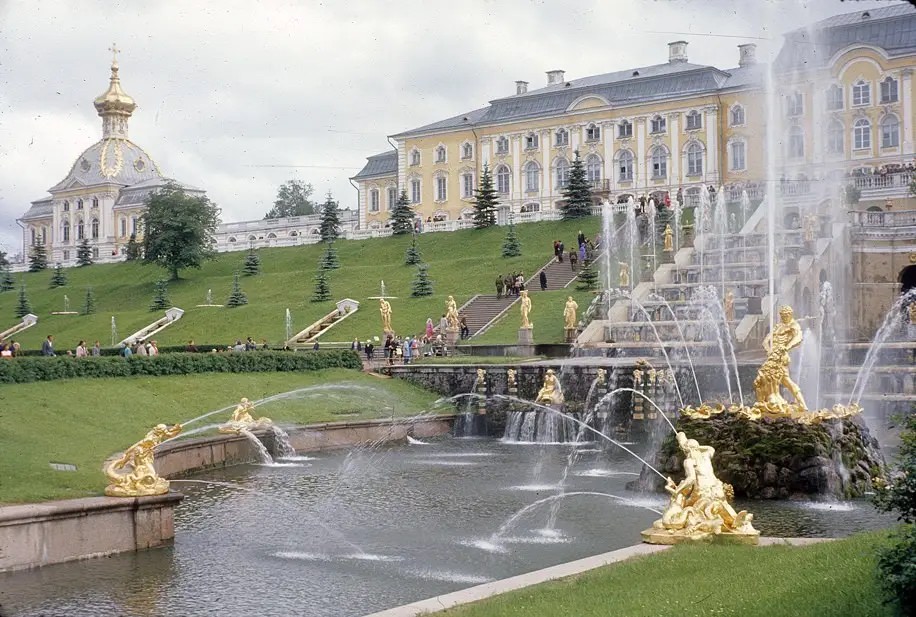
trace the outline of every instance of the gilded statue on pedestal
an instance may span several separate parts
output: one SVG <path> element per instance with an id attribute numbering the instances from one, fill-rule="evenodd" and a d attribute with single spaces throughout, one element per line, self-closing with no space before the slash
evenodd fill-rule
<path id="1" fill-rule="evenodd" d="M 794 318 L 792 308 L 784 305 L 779 311 L 780 321 L 763 341 L 763 346 L 767 353 L 767 358 L 759 370 L 753 384 L 758 404 L 766 406 L 770 412 L 780 412 L 790 414 L 790 405 L 780 392 L 780 387 L 784 386 L 791 393 L 795 400 L 796 411 L 803 412 L 808 410 L 799 387 L 790 377 L 789 368 L 789 352 L 802 343 L 802 331 L 800 325 Z"/>
<path id="2" fill-rule="evenodd" d="M 533 325 L 530 321 L 529 317 L 532 306 L 531 300 L 526 289 L 519 292 L 520 293 L 521 329 L 532 329 Z"/>
<path id="3" fill-rule="evenodd" d="M 730 288 L 725 295 L 723 303 L 723 308 L 726 322 L 730 322 L 735 320 L 735 297 L 733 292 Z"/>
<path id="4" fill-rule="evenodd" d="M 384 298 L 380 298 L 380 310 L 383 332 L 388 333 L 393 331 L 391 322 L 392 312 L 391 305 Z"/>
<path id="5" fill-rule="evenodd" d="M 516 387 L 516 369 L 507 369 L 507 384 L 510 389 Z"/>
<path id="6" fill-rule="evenodd" d="M 547 405 L 554 404 L 558 405 L 563 403 L 564 399 L 558 380 L 553 369 L 548 369 L 545 375 L 543 386 L 539 391 L 536 400 L 537 403 Z"/>
<path id="7" fill-rule="evenodd" d="M 663 233 L 663 252 L 674 252 L 673 237 L 673 231 L 671 225 L 667 224 Z"/>
<path id="8" fill-rule="evenodd" d="M 676 438 L 679 446 L 685 457 L 683 466 L 686 477 L 678 484 L 668 477 L 665 490 L 671 495 L 669 504 L 660 519 L 654 522 L 652 528 L 641 532 L 645 542 L 656 544 L 672 544 L 689 540 L 699 540 L 714 536 L 726 537 L 746 543 L 757 544 L 759 533 L 752 525 L 753 515 L 745 511 L 736 512 L 730 503 L 733 496 L 732 487 L 715 477 L 712 461 L 715 451 L 712 447 L 700 445 L 696 440 L 690 439 L 682 432 L 678 432 Z"/>
<path id="9" fill-rule="evenodd" d="M 606 377 L 607 373 L 606 369 L 598 368 L 596 376 L 596 383 L 601 386 L 606 385 Z"/>
<path id="10" fill-rule="evenodd" d="M 909 306 L 908 311 L 909 316 L 909 320 L 911 324 L 916 325 L 916 302 L 912 302 Z"/>
<path id="11" fill-rule="evenodd" d="M 255 406 L 246 398 L 242 398 L 239 404 L 235 409 L 230 420 L 226 423 L 219 426 L 218 431 L 222 433 L 233 433 L 237 434 L 243 430 L 249 431 L 268 427 L 274 424 L 270 418 L 264 417 L 255 419 L 251 414 Z"/>
<path id="12" fill-rule="evenodd" d="M 578 305 L 571 296 L 568 296 L 563 313 L 564 317 L 565 328 L 568 330 L 576 328 L 577 316 L 576 312 L 578 308 Z"/>
<path id="13" fill-rule="evenodd" d="M 460 318 L 458 312 L 457 304 L 453 296 L 449 295 L 447 299 L 446 314 L 447 330 L 451 332 L 458 332 L 460 327 L 459 322 Z"/>
<path id="14" fill-rule="evenodd" d="M 139 441 L 130 447 L 120 456 L 106 463 L 104 471 L 110 483 L 105 490 L 106 495 L 116 497 L 134 497 L 166 494 L 169 490 L 169 482 L 158 476 L 154 466 L 154 448 L 164 441 L 178 435 L 183 427 L 179 424 L 169 426 L 159 423 Z M 126 466 L 131 468 L 128 473 L 123 471 Z"/>
<path id="15" fill-rule="evenodd" d="M 619 284 L 621 288 L 626 288 L 630 286 L 630 269 L 628 264 L 624 262 L 619 262 Z"/>

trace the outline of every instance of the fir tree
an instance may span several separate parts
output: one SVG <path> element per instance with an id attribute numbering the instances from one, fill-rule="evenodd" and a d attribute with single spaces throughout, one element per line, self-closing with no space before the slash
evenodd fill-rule
<path id="1" fill-rule="evenodd" d="M 142 245 L 137 241 L 135 233 L 132 233 L 126 246 L 125 251 L 126 261 L 136 261 L 142 258 Z"/>
<path id="2" fill-rule="evenodd" d="M 398 235 L 412 232 L 414 228 L 414 212 L 410 207 L 407 192 L 403 189 L 390 213 L 390 225 L 394 235 Z"/>
<path id="3" fill-rule="evenodd" d="M 516 257 L 521 255 L 521 246 L 513 220 L 510 218 L 506 236 L 502 248 L 502 257 Z"/>
<path id="4" fill-rule="evenodd" d="M 313 302 L 323 302 L 331 300 L 331 294 L 328 275 L 328 270 L 320 265 L 315 276 L 315 286 L 313 295 L 310 300 Z"/>
<path id="5" fill-rule="evenodd" d="M 414 233 L 411 244 L 405 252 L 405 265 L 418 265 L 421 261 L 421 253 L 417 245 L 417 234 Z"/>
<path id="6" fill-rule="evenodd" d="M 321 212 L 320 233 L 322 241 L 327 243 L 332 242 L 340 236 L 340 220 L 338 203 L 334 201 L 330 191 L 325 202 L 322 206 Z"/>
<path id="7" fill-rule="evenodd" d="M 339 269 L 340 264 L 336 249 L 333 242 L 328 243 L 324 253 L 322 255 L 320 263 L 320 267 L 326 270 Z"/>
<path id="8" fill-rule="evenodd" d="M 50 288 L 54 288 L 61 287 L 67 285 L 67 278 L 65 273 L 60 263 L 55 265 L 55 266 L 50 283 Z"/>
<path id="9" fill-rule="evenodd" d="M 592 261 L 586 260 L 584 263 L 577 276 L 576 290 L 587 291 L 598 289 L 599 279 L 599 274 Z"/>
<path id="10" fill-rule="evenodd" d="M 0 270 L 0 293 L 13 290 L 15 286 L 14 280 L 12 274 L 7 267 Z"/>
<path id="11" fill-rule="evenodd" d="M 96 312 L 95 301 L 93 291 L 91 287 L 87 287 L 82 314 L 87 315 L 92 314 Z"/>
<path id="12" fill-rule="evenodd" d="M 577 150 L 569 172 L 569 181 L 563 191 L 564 200 L 561 205 L 564 220 L 580 218 L 590 215 L 592 203 L 591 196 L 591 186 L 588 180 L 586 170 L 579 156 L 579 152 Z"/>
<path id="13" fill-rule="evenodd" d="M 494 188 L 492 175 L 487 164 L 485 162 L 479 185 L 475 190 L 474 207 L 475 210 L 473 215 L 475 228 L 485 228 L 496 224 L 496 210 L 498 206 L 498 198 L 496 189 Z"/>
<path id="14" fill-rule="evenodd" d="M 150 311 L 162 310 L 170 308 L 172 305 L 167 293 L 168 281 L 164 279 L 156 280 L 155 287 L 155 294 L 152 302 L 150 306 Z"/>
<path id="15" fill-rule="evenodd" d="M 44 270 L 48 267 L 47 251 L 45 245 L 37 243 L 31 247 L 29 258 L 29 272 L 36 272 Z"/>
<path id="16" fill-rule="evenodd" d="M 93 261 L 93 252 L 88 239 L 84 238 L 77 247 L 77 265 L 81 267 L 84 266 L 92 265 Z"/>
<path id="17" fill-rule="evenodd" d="M 230 295 L 226 303 L 226 306 L 231 307 L 236 307 L 244 305 L 248 303 L 248 300 L 246 295 L 241 289 L 239 281 L 239 274 L 237 271 L 234 275 L 232 290 Z"/>
<path id="18" fill-rule="evenodd" d="M 32 309 L 26 293 L 26 287 L 24 283 L 21 283 L 19 293 L 17 305 L 15 311 L 16 317 L 20 319 L 26 315 L 32 313 Z"/>
<path id="19" fill-rule="evenodd" d="M 243 272 L 246 276 L 251 276 L 260 274 L 260 257 L 254 249 L 251 249 L 248 254 L 244 263 Z"/>
<path id="20" fill-rule="evenodd" d="M 433 287 L 432 282 L 429 278 L 428 273 L 428 264 L 420 263 L 417 267 L 417 272 L 412 285 L 411 296 L 416 297 L 429 296 L 433 294 Z"/>

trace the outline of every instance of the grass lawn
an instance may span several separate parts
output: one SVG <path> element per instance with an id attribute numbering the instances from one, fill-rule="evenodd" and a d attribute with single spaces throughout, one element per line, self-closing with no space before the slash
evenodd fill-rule
<path id="1" fill-rule="evenodd" d="M 659 554 L 635 559 L 568 578 L 509 593 L 463 607 L 436 613 L 442 617 L 616 616 L 637 617 L 680 616 L 687 617 L 723 616 L 748 617 L 873 617 L 894 615 L 892 608 L 883 604 L 875 569 L 874 551 L 887 537 L 887 532 L 875 532 L 805 547 L 750 547 L 701 544 L 677 547 Z"/>
<path id="2" fill-rule="evenodd" d="M 410 298 L 411 284 L 417 269 L 403 264 L 404 253 L 412 238 L 405 236 L 335 243 L 342 267 L 329 275 L 333 301 L 347 297 L 360 301 L 361 309 L 325 334 L 322 342 L 361 340 L 382 334 L 377 300 L 367 299 L 380 293 L 380 281 L 385 280 L 388 295 L 392 295 L 393 325 L 399 334 L 421 333 L 429 316 L 436 322 L 444 310 L 447 295 L 454 295 L 459 305 L 477 293 L 492 293 L 495 275 L 520 270 L 530 274 L 552 257 L 552 241 L 559 237 L 572 244 L 579 228 L 591 238 L 600 226 L 597 216 L 576 221 L 535 223 L 517 226 L 524 255 L 507 259 L 500 256 L 506 228 L 422 234 L 417 241 L 434 286 L 435 295 L 423 298 Z M 237 308 L 201 308 L 209 288 L 215 303 L 225 302 L 231 290 L 233 273 L 241 268 L 247 252 L 219 253 L 218 261 L 206 263 L 201 270 L 181 271 L 182 279 L 169 284 L 169 295 L 174 305 L 186 310 L 184 318 L 155 337 L 160 345 L 184 345 L 190 338 L 201 344 L 226 344 L 248 336 L 278 345 L 285 337 L 285 309 L 291 310 L 294 331 L 302 330 L 332 310 L 335 302 L 310 303 L 317 263 L 324 247 L 317 244 L 261 250 L 262 275 L 240 279 L 250 304 Z M 112 315 L 115 319 L 120 340 L 163 315 L 148 311 L 155 280 L 166 276 L 162 269 L 130 262 L 65 269 L 69 282 L 65 288 L 48 289 L 52 271 L 15 275 L 24 281 L 33 311 L 41 321 L 17 338 L 26 348 L 37 349 L 47 334 L 55 334 L 57 350 L 73 349 L 80 339 L 110 344 Z M 63 310 L 65 293 L 69 298 L 71 310 L 82 310 L 86 289 L 92 286 L 98 311 L 94 315 L 50 316 L 50 312 Z M 14 325 L 18 291 L 0 293 L 0 330 Z M 514 334 L 504 342 L 515 342 Z"/>
<path id="3" fill-rule="evenodd" d="M 306 423 L 347 419 L 413 415 L 428 409 L 437 396 L 400 380 L 384 379 L 350 370 L 335 369 L 305 373 L 204 374 L 181 376 L 70 380 L 3 386 L 0 397 L 0 503 L 21 502 L 100 495 L 106 483 L 100 467 L 108 456 L 134 443 L 154 424 L 183 422 L 209 411 L 235 404 L 243 396 L 255 401 L 273 394 L 330 382 L 352 384 L 352 391 L 328 393 L 264 404 L 257 413 L 279 421 Z M 52 470 L 50 462 L 71 463 L 79 469 L 73 473 Z M 187 427 L 192 428 L 227 420 L 229 411 Z"/>
<path id="4" fill-rule="evenodd" d="M 579 306 L 577 314 L 580 319 L 594 297 L 594 292 L 576 291 L 574 282 L 568 289 L 553 291 L 530 291 L 532 309 L 530 315 L 535 343 L 564 343 L 564 320 L 563 313 L 567 296 L 572 296 Z M 497 322 L 481 335 L 470 339 L 469 344 L 517 343 L 520 320 L 520 309 L 517 303 Z"/>

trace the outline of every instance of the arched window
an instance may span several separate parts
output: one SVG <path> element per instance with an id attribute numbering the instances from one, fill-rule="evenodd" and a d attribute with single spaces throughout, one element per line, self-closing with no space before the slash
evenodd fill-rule
<path id="1" fill-rule="evenodd" d="M 804 158 L 804 134 L 800 126 L 792 126 L 789 132 L 788 149 L 788 156 L 791 158 Z"/>
<path id="2" fill-rule="evenodd" d="M 436 149 L 436 163 L 442 163 L 446 162 L 446 148 L 443 146 L 438 146 Z"/>
<path id="3" fill-rule="evenodd" d="M 268 240 L 269 239 L 276 239 L 277 237 L 275 233 L 272 232 L 267 235 Z"/>
<path id="4" fill-rule="evenodd" d="M 504 165 L 499 165 L 496 170 L 496 177 L 497 191 L 502 194 L 507 194 L 510 192 L 511 180 L 511 175 L 508 166 Z"/>
<path id="5" fill-rule="evenodd" d="M 567 160 L 563 158 L 559 158 L 555 164 L 556 176 L 556 188 L 563 189 L 567 187 L 569 182 L 569 164 Z"/>
<path id="6" fill-rule="evenodd" d="M 91 222 L 91 235 L 92 239 L 99 239 L 99 220 L 94 218 Z"/>
<path id="7" fill-rule="evenodd" d="M 228 240 L 229 243 L 236 243 L 236 241 L 237 241 L 235 237 L 229 237 Z"/>
<path id="8" fill-rule="evenodd" d="M 559 128 L 555 133 L 555 145 L 559 147 L 567 146 L 569 142 L 569 134 L 567 130 L 563 128 Z"/>
<path id="9" fill-rule="evenodd" d="M 471 159 L 473 156 L 473 145 L 470 143 L 465 143 L 462 147 L 462 159 Z"/>
<path id="10" fill-rule="evenodd" d="M 599 141 L 601 136 L 601 127 L 593 123 L 592 123 L 587 126 L 586 131 L 586 141 Z"/>
<path id="11" fill-rule="evenodd" d="M 99 207 L 99 201 L 97 197 L 93 197 L 92 200 L 92 208 L 94 208 L 94 209 Z"/>
<path id="12" fill-rule="evenodd" d="M 374 188 L 369 190 L 369 208 L 370 212 L 378 212 L 380 208 L 379 204 L 380 200 L 380 194 L 378 188 Z"/>
<path id="13" fill-rule="evenodd" d="M 844 151 L 844 137 L 845 129 L 842 123 L 838 120 L 834 120 L 829 123 L 827 131 L 827 151 L 832 154 L 842 154 Z"/>
<path id="14" fill-rule="evenodd" d="M 745 108 L 741 105 L 736 105 L 731 109 L 730 116 L 730 122 L 731 126 L 739 126 L 745 124 Z"/>
<path id="15" fill-rule="evenodd" d="M 507 154 L 509 150 L 509 142 L 508 137 L 502 136 L 497 139 L 496 144 L 496 154 Z"/>
<path id="16" fill-rule="evenodd" d="M 62 223 L 62 240 L 65 244 L 70 241 L 70 225 L 69 221 L 65 219 Z"/>
<path id="17" fill-rule="evenodd" d="M 864 81 L 860 81 L 853 85 L 853 99 L 852 104 L 855 106 L 866 105 L 870 105 L 870 84 Z"/>
<path id="18" fill-rule="evenodd" d="M 533 161 L 529 161 L 525 166 L 524 170 L 525 176 L 525 190 L 528 192 L 536 192 L 539 190 L 540 178 L 540 168 L 537 163 Z"/>
<path id="19" fill-rule="evenodd" d="M 668 154 L 666 149 L 662 146 L 657 146 L 651 150 L 652 178 L 655 179 L 662 179 L 667 177 L 667 164 Z"/>
<path id="20" fill-rule="evenodd" d="M 686 116 L 686 130 L 694 130 L 702 128 L 702 117 L 700 113 L 695 110 L 691 110 Z"/>
<path id="21" fill-rule="evenodd" d="M 854 145 L 854 149 L 867 149 L 871 147 L 871 129 L 870 122 L 865 118 L 859 118 L 854 124 L 853 131 Z"/>
<path id="22" fill-rule="evenodd" d="M 898 118 L 895 115 L 889 114 L 882 119 L 880 124 L 881 134 L 881 148 L 895 148 L 899 146 L 899 137 L 900 127 Z"/>
<path id="23" fill-rule="evenodd" d="M 634 159 L 632 152 L 626 150 L 619 152 L 617 159 L 618 161 L 618 182 L 633 181 L 634 171 L 633 161 Z"/>
<path id="24" fill-rule="evenodd" d="M 633 134 L 633 127 L 632 123 L 624 119 L 619 123 L 618 128 L 618 138 L 631 138 Z"/>
<path id="25" fill-rule="evenodd" d="M 600 183 L 602 175 L 602 162 L 600 157 L 595 154 L 591 154 L 586 157 L 586 171 L 589 182 L 594 186 Z"/>
<path id="26" fill-rule="evenodd" d="M 295 230 L 293 230 L 288 233 L 289 237 L 298 237 L 299 233 Z"/>
<path id="27" fill-rule="evenodd" d="M 660 115 L 657 115 L 652 118 L 651 123 L 651 133 L 664 133 L 666 130 L 666 121 L 664 117 Z"/>
<path id="28" fill-rule="evenodd" d="M 687 155 L 687 176 L 701 176 L 703 173 L 703 150 L 699 143 L 694 142 L 688 146 L 686 153 Z"/>
<path id="29" fill-rule="evenodd" d="M 78 199 L 76 203 L 77 207 L 77 210 L 83 210 L 84 204 L 82 199 Z"/>
<path id="30" fill-rule="evenodd" d="M 415 166 L 420 165 L 421 160 L 420 153 L 419 149 L 413 149 L 410 154 L 410 165 Z"/>
<path id="31" fill-rule="evenodd" d="M 79 219 L 77 225 L 77 240 L 82 240 L 85 236 L 85 227 L 83 219 Z"/>
<path id="32" fill-rule="evenodd" d="M 256 241 L 257 239 L 258 238 L 254 235 L 250 235 L 248 238 L 249 241 L 252 242 Z"/>
<path id="33" fill-rule="evenodd" d="M 888 77 L 880 83 L 881 92 L 881 104 L 893 103 L 898 101 L 898 84 L 897 80 L 891 77 Z"/>
<path id="34" fill-rule="evenodd" d="M 843 89 L 835 84 L 829 87 L 826 92 L 826 106 L 828 111 L 837 111 L 843 109 L 844 105 Z"/>
<path id="35" fill-rule="evenodd" d="M 67 212 L 68 211 L 70 210 L 70 204 L 68 200 L 65 200 L 63 203 L 63 211 Z"/>

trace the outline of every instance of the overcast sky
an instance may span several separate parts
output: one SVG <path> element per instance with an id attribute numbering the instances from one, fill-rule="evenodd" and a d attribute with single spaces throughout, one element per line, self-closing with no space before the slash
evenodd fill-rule
<path id="1" fill-rule="evenodd" d="M 319 198 L 330 190 L 345 206 L 355 207 L 356 191 L 347 180 L 361 168 L 367 156 L 389 148 L 385 136 L 484 106 L 489 100 L 514 93 L 514 80 L 528 80 L 532 89 L 546 84 L 545 70 L 564 69 L 568 79 L 667 61 L 667 41 L 687 39 L 689 61 L 728 69 L 737 65 L 738 43 L 757 42 L 760 57 L 767 58 L 786 30 L 835 14 L 888 5 L 876 2 L 752 0 L 577 0 L 571 3 L 522 0 L 410 1 L 339 0 L 326 2 L 157 0 L 153 2 L 0 0 L 0 248 L 18 253 L 22 237 L 15 219 L 66 175 L 77 156 L 101 137 L 101 125 L 91 101 L 107 88 L 112 41 L 122 50 L 119 60 L 122 86 L 139 104 L 130 123 L 130 138 L 148 151 L 166 175 L 205 189 L 222 210 L 224 221 L 259 219 L 270 208 L 278 185 L 292 177 L 312 183 Z"/>

